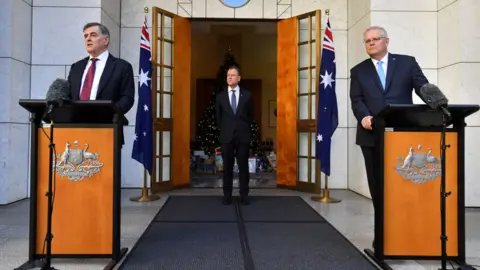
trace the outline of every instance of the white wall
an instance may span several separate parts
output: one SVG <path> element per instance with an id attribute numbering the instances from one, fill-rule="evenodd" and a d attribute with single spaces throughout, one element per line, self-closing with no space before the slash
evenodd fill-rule
<path id="1" fill-rule="evenodd" d="M 438 80 L 439 86 L 452 104 L 480 104 L 480 87 L 478 83 L 478 77 L 480 73 L 480 32 L 476 29 L 480 24 L 480 1 L 476 0 L 438 0 Z M 467 125 L 465 139 L 466 153 L 465 158 L 466 206 L 480 206 L 480 181 L 477 179 L 480 174 L 480 168 L 479 164 L 480 156 L 480 144 L 478 139 L 480 136 L 480 112 L 466 119 Z"/>
<path id="2" fill-rule="evenodd" d="M 371 0 L 348 0 L 348 68 L 349 70 L 354 66 L 368 57 L 365 52 L 363 41 L 363 31 L 371 25 Z M 348 148 L 348 161 L 347 165 L 348 171 L 348 188 L 358 193 L 371 198 L 370 196 L 366 174 L 364 160 L 360 148 L 355 144 L 356 128 L 356 120 L 351 111 L 349 96 L 346 97 L 348 113 L 347 115 L 348 125 L 347 139 L 344 143 Z M 347 92 L 350 87 L 350 72 L 348 72 L 348 88 Z"/>
<path id="3" fill-rule="evenodd" d="M 29 145 L 28 140 L 29 136 L 28 113 L 18 105 L 18 99 L 23 98 L 30 98 L 31 37 L 32 13 L 31 1 L 13 0 L 1 0 L 0 5 L 0 58 L 0 205 L 25 198 L 27 194 Z"/>

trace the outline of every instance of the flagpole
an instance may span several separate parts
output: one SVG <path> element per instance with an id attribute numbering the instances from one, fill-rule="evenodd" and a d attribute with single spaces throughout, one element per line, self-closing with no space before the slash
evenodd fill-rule
<path id="1" fill-rule="evenodd" d="M 149 202 L 159 200 L 160 198 L 158 195 L 152 194 L 149 195 L 149 191 L 147 183 L 147 171 L 144 167 L 144 173 L 143 180 L 144 180 L 141 196 L 137 197 L 131 197 L 130 199 L 131 201 L 140 202 Z M 148 7 L 145 7 L 144 10 L 145 16 L 145 20 L 147 17 L 147 15 L 149 11 Z"/>
<path id="2" fill-rule="evenodd" d="M 328 182 L 329 176 L 327 175 L 325 175 L 325 186 L 323 191 L 323 195 L 321 197 L 319 196 L 313 196 L 310 198 L 314 201 L 324 203 L 336 203 L 341 202 L 341 200 L 331 197 L 330 196 L 330 191 L 328 187 Z M 326 16 L 328 17 L 330 13 L 329 9 L 326 9 L 325 12 Z M 320 178 L 321 174 L 321 170 L 318 168 L 318 164 L 317 166 L 317 171 L 319 172 L 318 175 L 319 175 L 318 178 Z M 319 180 L 317 185 L 321 185 L 321 180 Z M 317 161 L 317 165 L 319 162 L 317 159 Z"/>
<path id="3" fill-rule="evenodd" d="M 328 182 L 329 176 L 327 175 L 325 175 L 325 186 L 324 188 L 322 197 L 319 201 L 319 202 L 324 203 L 336 203 L 341 202 L 341 200 L 331 197 L 330 196 L 330 191 L 328 187 Z M 326 16 L 329 16 L 330 11 L 327 8 L 325 12 Z"/>
<path id="4" fill-rule="evenodd" d="M 150 194 L 149 196 L 149 191 L 147 185 L 147 172 L 144 168 L 144 187 L 143 185 L 141 196 L 137 197 L 131 197 L 130 199 L 131 201 L 140 202 L 146 202 L 155 201 L 160 199 L 160 197 L 154 194 Z"/>
<path id="5" fill-rule="evenodd" d="M 320 161 L 317 159 L 315 163 L 315 184 L 314 193 L 319 194 L 318 196 L 312 196 L 311 199 L 313 201 L 319 202 L 321 201 L 323 197 L 321 195 L 321 172 Z"/>

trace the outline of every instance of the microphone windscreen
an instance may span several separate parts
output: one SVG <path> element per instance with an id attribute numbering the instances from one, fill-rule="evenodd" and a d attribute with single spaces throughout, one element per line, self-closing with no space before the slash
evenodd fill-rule
<path id="1" fill-rule="evenodd" d="M 47 92 L 46 97 L 47 102 L 51 101 L 53 102 L 61 100 L 67 98 L 70 86 L 67 80 L 58 78 L 57 79 L 53 81 L 49 88 Z"/>
<path id="2" fill-rule="evenodd" d="M 436 109 L 440 106 L 446 105 L 448 104 L 448 100 L 438 87 L 433 84 L 427 83 L 429 84 L 424 84 L 420 89 L 420 94 L 423 99 L 432 109 Z"/>

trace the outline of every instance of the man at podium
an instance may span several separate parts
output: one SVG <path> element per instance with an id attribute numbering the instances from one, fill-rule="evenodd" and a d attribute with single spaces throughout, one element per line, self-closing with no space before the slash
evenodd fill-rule
<path id="1" fill-rule="evenodd" d="M 375 195 L 375 188 L 376 180 L 374 174 L 375 165 L 374 162 L 374 142 L 373 125 L 375 116 L 388 104 L 413 104 L 412 93 L 412 88 L 419 97 L 421 86 L 429 82 L 428 81 L 414 57 L 405 55 L 393 54 L 388 52 L 389 38 L 387 32 L 383 27 L 373 26 L 365 30 L 364 35 L 364 41 L 366 52 L 371 57 L 356 65 L 351 70 L 351 76 L 350 95 L 352 111 L 358 122 L 356 136 L 356 144 L 360 146 L 364 157 L 369 188 L 374 208 L 376 204 Z"/>
<path id="2" fill-rule="evenodd" d="M 109 30 L 104 25 L 95 22 L 86 24 L 83 29 L 86 52 L 90 55 L 72 65 L 68 76 L 68 80 L 70 84 L 70 100 L 112 100 L 124 115 L 131 109 L 134 103 L 135 90 L 133 69 L 130 63 L 122 59 L 115 57 L 108 52 L 108 48 L 110 40 Z"/>

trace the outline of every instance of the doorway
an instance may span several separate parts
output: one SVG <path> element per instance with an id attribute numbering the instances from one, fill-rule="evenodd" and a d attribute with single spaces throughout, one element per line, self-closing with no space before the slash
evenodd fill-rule
<path id="1" fill-rule="evenodd" d="M 224 80 L 225 68 L 233 64 L 240 66 L 242 79 L 239 85 L 250 91 L 253 97 L 254 111 L 254 125 L 252 129 L 254 133 L 249 163 L 250 167 L 250 188 L 272 188 L 277 186 L 275 168 L 276 116 L 274 112 L 276 108 L 277 58 L 277 20 L 229 20 L 192 20 L 191 31 L 192 50 L 191 55 L 191 114 L 190 118 L 191 160 L 190 186 L 195 187 L 222 187 L 222 160 L 215 134 L 214 123 L 214 107 L 215 93 L 219 91 Z M 234 187 L 238 186 L 238 175 L 234 173 Z"/>
<path id="2" fill-rule="evenodd" d="M 218 182 L 219 177 L 216 173 L 216 155 L 212 152 L 209 159 L 199 167 L 198 157 L 206 155 L 198 153 L 198 141 L 196 137 L 198 130 L 196 108 L 198 97 L 209 96 L 208 91 L 197 96 L 197 79 L 207 79 L 202 85 L 208 85 L 208 80 L 215 78 L 222 61 L 221 56 L 230 50 L 238 60 L 246 83 L 248 78 L 252 83 L 248 87 L 260 89 L 260 115 L 257 135 L 260 148 L 272 158 L 274 170 L 271 175 L 275 176 L 267 187 L 272 186 L 310 192 L 319 193 L 320 185 L 320 173 L 318 160 L 314 158 L 316 126 L 315 114 L 318 100 L 321 24 L 321 14 L 318 10 L 287 19 L 271 21 L 271 27 L 267 26 L 268 20 L 255 21 L 245 20 L 215 21 L 184 18 L 154 6 L 152 29 L 152 63 L 154 67 L 152 74 L 152 88 L 154 127 L 154 159 L 153 176 L 150 182 L 153 194 L 159 191 L 192 186 L 192 175 L 199 170 L 214 172 Z M 264 46 L 265 41 L 258 42 L 270 31 L 274 31 L 271 46 Z M 266 72 L 272 72 L 276 77 L 269 86 L 264 78 L 257 77 Z M 241 38 L 244 32 L 257 35 L 246 42 Z M 256 174 L 256 158 L 252 158 L 251 167 L 252 174 Z M 274 100 L 264 96 L 267 91 L 277 95 Z M 206 52 L 212 53 L 209 58 L 200 58 Z M 202 71 L 208 74 L 196 74 L 194 81 L 191 74 Z M 212 34 L 212 29 L 220 33 L 220 37 Z M 255 86 L 259 79 L 261 87 Z M 195 32 L 201 37 L 197 41 Z"/>

